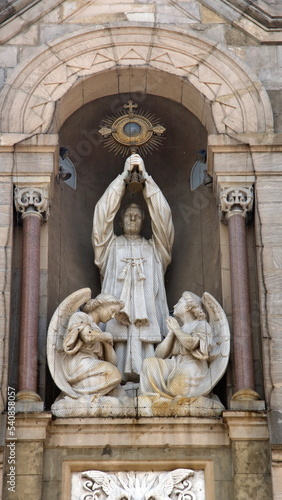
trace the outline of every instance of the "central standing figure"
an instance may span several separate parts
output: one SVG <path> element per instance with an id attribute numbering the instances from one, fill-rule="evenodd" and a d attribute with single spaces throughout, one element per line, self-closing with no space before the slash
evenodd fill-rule
<path id="1" fill-rule="evenodd" d="M 138 382 L 143 359 L 154 356 L 154 345 L 162 340 L 162 334 L 167 333 L 165 319 L 168 315 L 168 309 L 164 284 L 164 275 L 167 267 L 171 260 L 171 253 L 174 237 L 174 231 L 170 208 L 160 189 L 146 171 L 143 160 L 137 153 L 129 157 L 125 163 L 124 172 L 112 182 L 96 205 L 94 213 L 92 241 L 95 254 L 95 262 L 100 270 L 102 282 L 102 293 L 109 293 L 126 303 L 122 313 L 106 324 L 106 331 L 112 333 L 114 341 L 114 346 L 117 356 L 118 367 L 123 375 L 123 380 Z M 137 166 L 145 181 L 143 193 L 150 214 L 153 235 L 150 241 L 139 235 L 143 224 L 144 214 L 141 208 L 136 204 L 132 204 L 125 208 L 122 215 L 122 225 L 124 233 L 121 237 L 114 234 L 113 225 L 114 219 L 119 209 L 125 189 L 125 176 Z"/>

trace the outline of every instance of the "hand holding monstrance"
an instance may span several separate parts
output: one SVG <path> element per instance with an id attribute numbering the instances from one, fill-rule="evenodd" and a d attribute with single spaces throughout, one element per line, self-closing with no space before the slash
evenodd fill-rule
<path id="1" fill-rule="evenodd" d="M 143 159 L 137 154 L 133 154 L 125 161 L 124 172 L 124 176 L 125 174 L 124 180 L 130 192 L 134 193 L 138 192 L 142 190 L 144 186 L 145 179 L 147 175 Z"/>

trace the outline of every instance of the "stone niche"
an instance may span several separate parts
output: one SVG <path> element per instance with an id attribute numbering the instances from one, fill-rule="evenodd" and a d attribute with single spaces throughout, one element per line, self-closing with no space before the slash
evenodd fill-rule
<path id="1" fill-rule="evenodd" d="M 144 157 L 146 168 L 161 189 L 171 208 L 175 231 L 175 239 L 171 263 L 165 276 L 166 291 L 170 311 L 185 290 L 190 290 L 201 296 L 206 290 L 222 303 L 219 239 L 219 223 L 215 198 L 212 190 L 202 186 L 194 191 L 190 190 L 190 171 L 197 159 L 197 151 L 207 148 L 207 131 L 197 118 L 181 105 L 165 98 L 151 95 L 134 93 L 113 95 L 98 99 L 82 106 L 67 119 L 60 130 L 60 146 L 70 150 L 70 158 L 77 170 L 77 190 L 72 190 L 66 183 L 55 184 L 51 211 L 49 219 L 50 251 L 48 267 L 49 276 L 48 297 L 48 316 L 50 320 L 58 304 L 71 293 L 81 288 L 90 287 L 94 298 L 100 291 L 100 279 L 98 270 L 94 264 L 94 257 L 91 240 L 93 213 L 95 205 L 109 184 L 123 169 L 125 158 L 112 152 L 105 148 L 98 131 L 103 119 L 124 110 L 123 106 L 131 98 L 143 111 L 155 114 L 166 129 L 164 141 L 160 147 Z M 134 195 L 126 193 L 123 199 L 121 208 L 131 202 L 136 202 L 147 208 L 141 193 Z M 143 235 L 147 238 L 151 237 L 150 218 L 147 212 Z M 53 404 L 55 396 L 50 382 L 47 392 L 47 405 Z M 120 235 L 119 214 L 115 221 L 115 232 Z"/>

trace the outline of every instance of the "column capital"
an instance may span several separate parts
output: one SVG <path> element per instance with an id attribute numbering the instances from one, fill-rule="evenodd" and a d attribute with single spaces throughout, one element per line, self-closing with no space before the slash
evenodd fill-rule
<path id="1" fill-rule="evenodd" d="M 47 186 L 27 186 L 15 185 L 14 196 L 15 207 L 17 211 L 21 214 L 23 219 L 27 214 L 37 215 L 43 220 L 47 220 L 49 213 L 49 194 Z"/>
<path id="2" fill-rule="evenodd" d="M 247 216 L 250 216 L 252 212 L 254 195 L 253 194 L 253 186 L 247 183 L 244 185 L 240 183 L 230 183 L 230 185 L 226 185 L 222 184 L 218 186 L 219 205 L 219 209 L 220 217 L 222 222 L 227 223 L 229 217 L 236 214 L 240 215 L 247 219 Z"/>

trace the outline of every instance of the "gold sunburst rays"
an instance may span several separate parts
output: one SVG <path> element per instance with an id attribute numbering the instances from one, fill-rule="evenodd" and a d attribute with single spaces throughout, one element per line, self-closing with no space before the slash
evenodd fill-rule
<path id="1" fill-rule="evenodd" d="M 152 113 L 139 108 L 137 112 L 138 105 L 130 100 L 124 105 L 124 109 L 111 116 L 105 118 L 99 132 L 102 136 L 104 140 L 104 146 L 116 154 L 120 154 L 123 156 L 137 152 L 143 156 L 159 147 L 164 139 L 163 134 L 166 129 L 159 123 L 159 119 Z"/>

